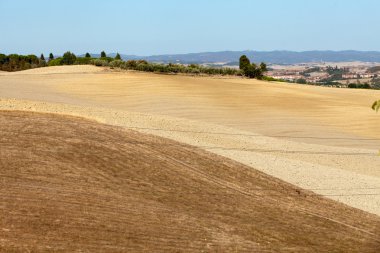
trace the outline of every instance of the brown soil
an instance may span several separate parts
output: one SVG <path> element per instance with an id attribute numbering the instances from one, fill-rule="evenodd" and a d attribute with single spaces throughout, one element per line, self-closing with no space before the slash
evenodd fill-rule
<path id="1" fill-rule="evenodd" d="M 47 114 L 1 111 L 0 116 L 0 252 L 380 252 L 380 218 L 300 189 L 231 160 L 182 144 L 162 138 L 97 123 L 79 118 Z"/>
<path id="2" fill-rule="evenodd" d="M 186 143 L 232 159 L 290 183 L 349 205 L 380 216 L 380 160 L 378 155 L 380 144 L 379 116 L 370 107 L 374 101 L 380 97 L 380 90 L 341 89 L 289 84 L 280 84 L 240 78 L 219 78 L 160 75 L 147 73 L 118 71 L 92 66 L 57 66 L 10 73 L 0 73 L 0 109 L 11 110 L 23 110 L 74 115 L 96 120 L 103 123 L 120 126 Z"/>

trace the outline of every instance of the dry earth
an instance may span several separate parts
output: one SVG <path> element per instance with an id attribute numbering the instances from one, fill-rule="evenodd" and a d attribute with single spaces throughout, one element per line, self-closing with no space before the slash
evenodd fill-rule
<path id="1" fill-rule="evenodd" d="M 354 236 L 345 230 L 329 234 L 319 226 L 334 220 L 322 222 L 315 226 L 326 234 L 323 240 L 296 241 L 290 246 L 284 246 L 285 230 L 292 231 L 292 226 L 281 221 L 279 226 L 267 231 L 256 240 L 254 236 L 241 239 L 241 235 L 251 236 L 245 228 L 258 233 L 252 228 L 253 224 L 245 220 L 247 224 L 241 228 L 242 235 L 229 227 L 225 227 L 217 232 L 209 230 L 206 239 L 210 238 L 213 250 L 234 249 L 239 252 L 257 247 L 263 252 L 268 242 L 278 251 L 303 251 L 307 249 L 317 251 L 316 245 L 330 245 L 324 248 L 334 250 L 333 245 L 348 249 L 352 244 L 362 248 L 361 252 L 378 250 L 378 217 L 320 198 L 326 197 L 380 216 L 380 159 L 378 155 L 380 144 L 380 116 L 370 110 L 371 103 L 380 96 L 380 91 L 339 89 L 271 83 L 235 78 L 219 78 L 160 75 L 132 72 L 121 72 L 90 66 L 72 66 L 37 69 L 14 73 L 0 73 L 0 110 L 13 111 L 31 111 L 52 113 L 85 117 L 100 122 L 172 139 L 182 144 L 174 150 L 182 153 L 182 147 L 189 151 L 188 144 L 237 161 L 248 167 L 196 150 L 190 151 L 212 160 L 221 166 L 232 163 L 236 166 L 232 174 L 246 173 L 239 179 L 243 185 L 250 178 L 247 173 L 257 173 L 275 184 L 286 185 L 290 191 L 281 192 L 288 203 L 299 199 L 290 194 L 296 188 L 254 170 L 254 169 L 302 188 L 295 191 L 301 195 L 313 193 L 314 206 L 307 207 L 310 212 L 343 222 L 342 226 L 350 225 L 361 229 L 368 237 L 359 236 L 353 240 Z M 41 128 L 40 135 L 45 139 L 44 132 L 62 137 L 58 140 L 64 143 L 66 132 L 56 133 L 57 129 L 46 122 L 69 122 L 59 127 L 70 127 L 74 129 L 87 126 L 91 129 L 90 133 L 95 134 L 91 138 L 103 138 L 103 135 L 97 136 L 98 132 L 92 129 L 107 128 L 111 136 L 116 128 L 102 126 L 92 122 L 77 119 L 54 116 L 33 116 L 20 114 L 14 117 L 4 116 L 4 120 L 14 119 L 17 124 L 25 126 L 21 132 L 34 130 L 27 126 L 38 123 Z M 54 194 L 63 192 L 66 187 L 75 189 L 70 196 L 64 194 L 59 198 L 70 197 L 68 201 L 54 204 L 61 211 L 64 202 L 75 210 L 81 206 L 73 195 L 80 196 L 84 191 L 95 192 L 101 203 L 106 200 L 104 195 L 98 193 L 86 183 L 83 188 L 78 188 L 77 181 L 70 182 L 71 176 L 76 177 L 81 183 L 88 174 L 76 176 L 69 171 L 67 175 L 63 175 L 65 186 L 60 185 L 58 190 L 42 191 L 51 187 L 45 185 L 45 180 L 38 191 L 49 200 L 57 200 Z M 20 231 L 29 227 L 34 230 L 26 231 L 26 245 L 34 245 L 34 250 L 42 250 L 36 243 L 37 238 L 42 238 L 47 242 L 50 234 L 58 235 L 50 230 L 37 232 L 38 225 L 32 226 L 27 222 L 33 218 L 40 222 L 38 204 L 46 202 L 44 198 L 34 206 L 34 214 L 28 216 L 27 207 L 31 202 L 26 201 L 37 193 L 32 192 L 14 204 L 25 201 L 24 209 L 19 213 L 20 224 L 10 216 L 2 221 L 21 225 Z M 108 251 L 125 251 L 125 241 L 120 241 L 117 236 L 108 244 L 95 233 L 81 237 L 73 230 L 73 234 L 67 233 L 61 243 L 68 239 L 73 241 L 73 248 L 85 248 L 83 239 L 87 236 L 98 242 L 88 246 L 89 252 L 101 246 L 120 245 L 120 248 L 108 248 Z M 229 202 L 223 191 L 215 193 L 221 189 L 212 188 L 216 191 L 206 195 L 199 194 L 197 201 L 202 197 L 201 204 L 215 194 L 220 194 L 219 205 L 232 204 L 233 214 L 240 215 L 241 204 L 249 206 L 253 211 L 244 210 L 244 217 L 251 219 L 255 212 L 256 206 L 250 206 L 239 197 L 233 196 L 239 202 Z M 100 211 L 89 216 L 93 218 L 97 215 L 104 220 L 111 220 L 115 226 L 109 232 L 115 231 L 114 236 L 121 231 L 126 231 L 122 224 L 117 228 L 114 213 L 122 203 L 117 202 L 123 197 L 111 195 L 107 200 L 114 205 L 107 211 Z M 185 243 L 183 235 L 190 236 L 190 231 L 183 230 L 174 230 L 174 238 L 169 232 L 160 246 L 170 252 L 174 248 L 168 243 L 167 238 L 178 244 Z M 141 244 L 157 246 L 156 241 L 148 241 L 147 237 L 143 237 L 141 231 L 131 239 L 135 244 L 127 243 L 142 251 Z M 58 176 L 39 156 L 34 156 L 40 165 L 50 168 L 36 173 L 42 177 L 45 172 L 52 173 L 46 175 Z M 226 178 L 222 179 L 243 190 L 250 192 L 252 182 L 246 187 L 230 178 Z M 73 226 L 88 232 L 89 227 L 83 227 L 88 223 L 89 217 L 76 221 Z M 6 225 L 3 230 L 6 240 L 17 239 L 17 235 L 7 232 L 14 231 Z M 307 219 L 295 229 L 294 234 L 301 227 L 311 229 L 313 223 Z M 19 179 L 18 190 L 26 192 L 23 175 Z M 299 237 L 323 238 L 308 230 L 304 230 L 308 233 Z M 73 156 L 90 155 L 100 151 L 90 150 L 88 154 L 81 150 Z M 9 215 L 12 201 L 0 206 Z M 182 216 L 181 221 L 197 227 L 198 221 L 188 220 Z M 3 177 L 0 186 L 7 190 L 10 181 Z M 42 150 L 47 150 L 48 144 L 54 145 L 55 138 L 50 138 L 51 142 L 43 144 Z M 85 160 L 94 166 L 103 159 L 100 155 L 95 161 Z M 196 163 L 202 157 L 191 159 L 182 159 L 187 163 Z M 194 243 L 195 250 L 207 249 L 205 245 Z M 111 146 L 94 145 L 94 149 L 100 148 L 111 149 L 112 143 L 106 142 Z M 341 242 L 340 238 L 346 238 L 345 244 L 336 244 L 330 236 Z M 87 143 L 86 134 L 81 138 L 74 138 L 80 143 Z M 14 130 L 10 137 L 17 139 L 23 137 Z M 156 137 L 142 135 L 138 137 L 151 139 L 165 141 Z M 62 157 L 68 160 L 64 163 L 73 170 L 78 165 L 67 165 L 70 157 Z M 278 208 L 269 200 L 267 208 Z M 328 210 L 333 205 L 336 211 L 333 216 Z M 52 220 L 43 221 L 46 226 L 52 226 Z M 156 218 L 165 223 L 168 219 L 160 216 Z M 172 180 L 176 187 L 184 182 Z M 151 221 L 145 213 L 140 219 Z M 111 159 L 103 158 L 111 164 L 118 162 Z M 319 213 L 318 206 L 327 206 L 320 210 L 327 213 Z M 3 145 L 0 150 L 2 159 L 5 149 Z M 167 153 L 163 157 L 170 160 L 171 154 Z M 67 219 L 74 219 L 78 212 L 73 214 Z M 215 171 L 210 171 L 214 177 L 219 177 Z M 137 205 L 141 199 L 135 199 L 133 203 Z M 186 245 L 182 247 L 192 249 L 193 245 Z M 89 206 L 95 205 L 95 196 Z M 0 243 L 5 242 L 4 237 L 0 236 Z M 152 156 L 152 162 L 148 162 L 152 167 L 155 162 Z M 38 138 L 35 136 L 29 135 L 24 138 Z M 151 180 L 147 174 L 146 185 Z M 128 186 L 115 185 L 117 189 Z M 190 188 L 194 188 L 191 184 L 183 183 Z M 22 149 L 11 152 L 27 152 Z M 1 131 L 0 139 L 6 135 Z M 141 144 L 145 149 L 149 143 Z M 104 175 L 104 177 L 110 179 L 112 175 Z M 13 244 L 23 250 L 22 245 Z M 158 230 L 161 225 L 156 225 L 154 229 Z M 136 225 L 131 220 L 131 224 L 129 228 Z M 58 160 L 50 160 L 53 165 Z M 46 252 L 55 248 L 45 248 Z M 124 132 L 131 135 L 137 132 Z M 178 166 L 179 159 L 173 165 Z M 294 209 L 288 205 L 288 211 Z M 279 229 L 279 235 L 273 232 Z M 107 182 L 104 187 L 111 187 Z M 268 214 L 274 217 L 275 212 Z M 141 228 L 145 233 L 146 226 Z M 4 247 L 11 244 L 3 243 Z M 352 216 L 347 215 L 347 209 Z M 217 217 L 212 222 L 218 222 Z M 271 238 L 272 232 L 276 238 Z M 50 212 L 55 208 L 49 207 Z M 81 209 L 86 214 L 87 210 Z M 175 151 L 172 157 L 176 157 Z M 262 222 L 268 222 L 265 218 Z M 193 237 L 197 240 L 201 237 Z M 219 221 L 225 222 L 224 218 Z M 86 132 L 82 129 L 80 133 Z M 54 247 L 47 243 L 49 247 Z"/>
<path id="2" fill-rule="evenodd" d="M 378 127 L 379 117 L 371 111 L 370 106 L 380 95 L 380 91 L 370 90 L 356 90 L 280 84 L 234 78 L 216 78 L 161 75 L 133 72 L 117 72 L 91 66 L 67 66 L 36 69 L 20 72 L 0 74 L 0 92 L 2 98 L 14 98 L 79 105 L 83 105 L 177 117 L 217 124 L 266 135 L 294 137 L 301 141 L 322 144 L 371 148 L 378 149 L 380 140 L 380 131 Z M 331 141 L 323 137 L 335 137 Z M 353 142 L 350 138 L 356 138 Z"/>
<path id="3" fill-rule="evenodd" d="M 380 144 L 379 116 L 370 110 L 371 102 L 380 96 L 380 91 L 338 89 L 295 85 L 278 84 L 232 78 L 204 78 L 151 74 L 131 72 L 117 72 L 91 66 L 72 66 L 37 69 L 14 73 L 0 73 L 0 98 L 16 98 L 19 100 L 0 100 L 0 109 L 31 110 L 76 115 L 94 119 L 110 124 L 122 126 L 165 137 L 196 146 L 230 158 L 301 187 L 361 209 L 380 215 L 380 159 L 377 155 Z M 20 101 L 24 99 L 45 102 Z"/>
<path id="4" fill-rule="evenodd" d="M 69 116 L 13 111 L 0 111 L 0 118 L 0 218 L 0 252 L 377 252 L 380 248 L 380 217 L 326 199 L 233 161 L 190 146 L 152 135 L 148 135 Z"/>

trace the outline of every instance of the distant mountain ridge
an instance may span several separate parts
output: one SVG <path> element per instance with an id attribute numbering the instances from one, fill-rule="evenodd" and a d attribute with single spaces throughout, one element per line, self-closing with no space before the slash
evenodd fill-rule
<path id="1" fill-rule="evenodd" d="M 211 52 L 180 54 L 157 55 L 149 56 L 141 56 L 121 54 L 121 57 L 126 60 L 137 59 L 142 59 L 153 62 L 174 63 L 200 63 L 198 64 L 207 63 L 213 64 L 220 63 L 228 63 L 232 64 L 237 63 L 241 55 L 246 55 L 255 62 L 264 62 L 276 64 L 291 64 L 317 62 L 349 62 L 353 61 L 368 62 L 380 62 L 380 52 L 376 51 L 356 51 L 352 50 L 342 51 L 306 51 L 302 52 L 288 51 L 255 51 L 248 50 L 244 51 L 231 51 Z M 113 53 L 108 55 L 113 57 L 117 54 Z M 99 56 L 99 54 L 93 54 L 93 56 Z"/>

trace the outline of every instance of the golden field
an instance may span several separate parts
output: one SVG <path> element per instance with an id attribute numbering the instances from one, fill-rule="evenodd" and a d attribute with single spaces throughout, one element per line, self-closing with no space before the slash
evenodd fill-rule
<path id="1" fill-rule="evenodd" d="M 64 243 L 70 241 L 92 252 L 116 245 L 114 252 L 151 250 L 158 247 L 170 252 L 180 248 L 186 237 L 194 242 L 186 247 L 190 252 L 211 251 L 226 249 L 251 252 L 255 250 L 304 252 L 314 239 L 316 249 L 338 249 L 372 251 L 379 247 L 380 183 L 380 130 L 379 126 L 380 118 L 370 107 L 373 101 L 380 98 L 380 91 L 340 89 L 267 82 L 230 77 L 203 77 L 126 72 L 88 66 L 65 66 L 44 68 L 12 73 L 0 72 L 1 154 L 2 160 L 0 172 L 3 176 L 0 197 L 4 200 L 0 210 L 2 216 L 10 216 L 0 221 L 0 250 L 43 250 L 34 242 L 41 240 L 47 252 L 74 250 Z M 160 235 L 159 228 L 174 226 Z M 80 231 L 84 233 L 82 238 L 72 237 Z M 65 233 L 57 247 L 51 246 Z M 48 235 L 38 229 L 46 225 Z M 109 245 L 100 236 L 113 241 Z M 100 234 L 90 233 L 93 228 Z M 16 243 L 18 235 L 22 243 Z M 42 208 L 42 203 L 51 203 Z"/>

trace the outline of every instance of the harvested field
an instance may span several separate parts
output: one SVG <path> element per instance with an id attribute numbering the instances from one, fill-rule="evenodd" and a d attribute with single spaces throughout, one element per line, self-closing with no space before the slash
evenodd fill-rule
<path id="1" fill-rule="evenodd" d="M 296 137 L 296 141 L 326 145 L 378 149 L 380 141 L 380 131 L 378 127 L 379 117 L 369 108 L 380 95 L 380 91 L 327 88 L 313 86 L 267 82 L 236 78 L 197 77 L 165 75 L 135 72 L 119 72 L 92 66 L 60 66 L 22 71 L 0 76 L 0 92 L 2 98 L 13 98 L 99 107 L 183 118 L 216 124 L 270 136 L 287 136 L 291 139 Z"/>
<path id="2" fill-rule="evenodd" d="M 170 140 L 74 117 L 15 111 L 0 111 L 0 175 L 0 252 L 80 252 L 133 252 L 321 252 L 377 252 L 380 248 L 380 217 L 376 216 L 318 196 L 231 160 Z"/>
<path id="3" fill-rule="evenodd" d="M 0 109 L 49 112 L 86 117 L 109 124 L 121 126 L 187 143 L 245 164 L 272 176 L 327 197 L 380 216 L 380 160 L 378 155 L 380 146 L 379 116 L 370 109 L 372 102 L 380 97 L 380 91 L 339 89 L 308 86 L 272 83 L 235 78 L 198 77 L 161 75 L 133 72 L 119 72 L 92 66 L 63 66 L 37 69 L 8 74 L 0 73 Z"/>

